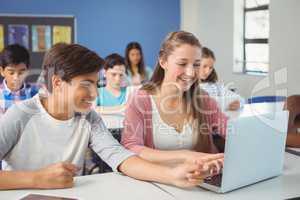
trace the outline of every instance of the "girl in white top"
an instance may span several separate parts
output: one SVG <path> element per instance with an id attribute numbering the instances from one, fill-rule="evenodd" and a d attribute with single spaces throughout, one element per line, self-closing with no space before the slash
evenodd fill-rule
<path id="1" fill-rule="evenodd" d="M 227 118 L 219 110 L 214 100 L 201 92 L 196 74 L 201 62 L 201 45 L 199 41 L 193 34 L 183 31 L 169 33 L 161 45 L 158 61 L 151 80 L 140 89 L 130 98 L 125 113 L 124 127 L 121 142 L 128 149 L 136 153 L 141 157 L 152 162 L 170 165 L 175 165 L 183 162 L 194 163 L 207 158 L 213 158 L 221 154 L 213 154 L 219 152 L 212 137 L 215 132 L 225 137 Z M 222 167 L 223 162 L 222 158 L 213 160 Z"/>
<path id="2" fill-rule="evenodd" d="M 202 58 L 201 65 L 198 72 L 198 76 L 201 81 L 200 86 L 205 91 L 218 102 L 219 106 L 224 110 L 226 109 L 231 110 L 237 110 L 244 106 L 245 101 L 241 96 L 234 92 L 228 89 L 223 83 L 218 81 L 218 77 L 216 71 L 214 67 L 215 59 L 216 61 L 213 51 L 206 47 L 202 47 Z"/>
<path id="3" fill-rule="evenodd" d="M 192 123 L 185 123 L 182 129 L 180 133 L 173 127 L 164 122 L 159 113 L 159 109 L 157 107 L 153 96 L 151 95 L 152 116 L 153 136 L 153 141 L 156 148 L 162 150 L 177 150 L 184 149 L 193 150 L 196 144 L 196 138 L 194 137 Z"/>

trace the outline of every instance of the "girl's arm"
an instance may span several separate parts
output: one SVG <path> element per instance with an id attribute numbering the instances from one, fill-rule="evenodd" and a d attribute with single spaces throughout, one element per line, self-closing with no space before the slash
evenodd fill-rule
<path id="1" fill-rule="evenodd" d="M 218 155 L 219 154 L 210 154 L 199 152 L 182 149 L 183 150 L 159 150 L 146 147 L 143 147 L 139 154 L 140 157 L 151 162 L 172 166 L 177 164 L 179 163 L 190 162 L 188 163 L 200 162 L 201 160 L 210 158 L 210 157 Z"/>

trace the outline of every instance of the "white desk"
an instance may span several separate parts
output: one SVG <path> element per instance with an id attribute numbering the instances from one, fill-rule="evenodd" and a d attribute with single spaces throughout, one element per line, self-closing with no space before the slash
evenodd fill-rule
<path id="1" fill-rule="evenodd" d="M 300 196 L 300 157 L 287 153 L 286 152 L 285 160 L 284 171 L 283 175 L 269 180 L 263 181 L 259 183 L 246 187 L 224 194 L 218 194 L 198 187 L 188 190 L 186 190 L 170 186 L 160 184 L 156 184 L 164 190 L 172 194 L 176 199 L 181 200 L 202 200 L 200 199 L 207 200 L 257 200 L 282 200 L 288 198 L 296 197 Z"/>
<path id="2" fill-rule="evenodd" d="M 203 199 L 208 200 L 254 200 L 258 199 L 269 200 L 280 200 L 300 196 L 300 191 L 299 187 L 300 181 L 300 158 L 286 152 L 286 155 L 283 175 L 278 177 L 249 186 L 224 194 L 219 194 L 196 187 L 192 189 L 182 189 L 171 186 L 156 183 L 154 184 L 147 182 L 140 181 L 114 173 L 110 173 L 79 177 L 75 178 L 75 187 L 69 189 L 47 190 L 24 190 L 0 191 L 0 200 L 14 200 L 19 199 L 25 195 L 30 193 L 52 195 L 82 199 L 80 200 L 108 199 L 112 200 L 116 199 L 145 200 L 152 200 L 156 199 L 161 200 L 199 200 Z"/>
<path id="3" fill-rule="evenodd" d="M 274 113 L 277 111 L 281 111 L 283 110 L 284 102 L 276 102 L 274 103 L 261 103 L 245 104 L 244 107 L 237 111 L 225 111 L 225 114 L 231 118 L 244 117 L 256 115 L 259 115 L 269 113 Z"/>
<path id="4" fill-rule="evenodd" d="M 125 110 L 123 110 L 119 112 L 121 113 L 115 114 L 100 114 L 101 118 L 103 119 L 104 123 L 108 129 L 121 129 L 124 127 L 123 123 L 125 116 Z M 131 95 L 138 89 L 142 86 L 140 85 L 138 86 L 128 86 L 127 88 L 126 99 L 128 100 L 130 96 Z"/>
<path id="5" fill-rule="evenodd" d="M 109 129 L 122 129 L 124 127 L 123 122 L 125 117 L 124 114 L 100 114 L 101 117 L 104 122 L 105 126 Z"/>
<path id="6" fill-rule="evenodd" d="M 161 190 L 156 186 L 151 183 L 140 181 L 124 176 L 120 175 L 116 173 L 108 173 L 102 174 L 78 177 L 75 180 L 75 187 L 68 189 L 46 190 L 24 190 L 4 191 L 0 191 L 0 200 L 15 200 L 19 199 L 24 196 L 31 193 L 37 194 L 41 194 L 66 197 L 73 198 L 77 198 L 81 200 L 94 200 L 98 199 L 103 200 L 120 200 L 124 199 L 137 200 L 152 200 L 156 199 L 161 200 L 174 200 L 172 196 Z"/>

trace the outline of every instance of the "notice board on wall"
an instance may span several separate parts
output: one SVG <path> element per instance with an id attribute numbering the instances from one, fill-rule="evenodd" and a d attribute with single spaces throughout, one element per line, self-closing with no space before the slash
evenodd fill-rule
<path id="1" fill-rule="evenodd" d="M 59 42 L 72 43 L 76 43 L 76 19 L 74 16 L 58 15 L 24 15 L 4 14 L 0 14 L 0 52 L 6 45 L 17 43 L 27 48 L 30 54 L 30 67 L 31 71 L 29 76 L 27 77 L 27 81 L 31 82 L 35 82 L 38 78 L 42 63 L 45 52 L 55 44 Z"/>

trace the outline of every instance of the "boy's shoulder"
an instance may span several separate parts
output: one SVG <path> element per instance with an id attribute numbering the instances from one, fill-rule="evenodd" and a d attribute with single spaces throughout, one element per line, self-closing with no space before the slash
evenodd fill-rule
<path id="1" fill-rule="evenodd" d="M 32 98 L 28 99 L 27 99 L 23 101 L 18 102 L 15 104 L 11 106 L 12 107 L 8 109 L 8 111 L 11 110 L 14 112 L 19 114 L 20 115 L 31 115 L 31 116 L 40 112 L 41 111 L 38 105 L 38 99 L 39 97 L 37 95 Z"/>
<path id="2" fill-rule="evenodd" d="M 1 118 L 1 120 L 14 121 L 18 121 L 26 123 L 30 119 L 36 114 L 40 112 L 40 110 L 36 102 L 36 99 L 32 98 L 31 99 L 25 100 L 12 105 Z"/>

